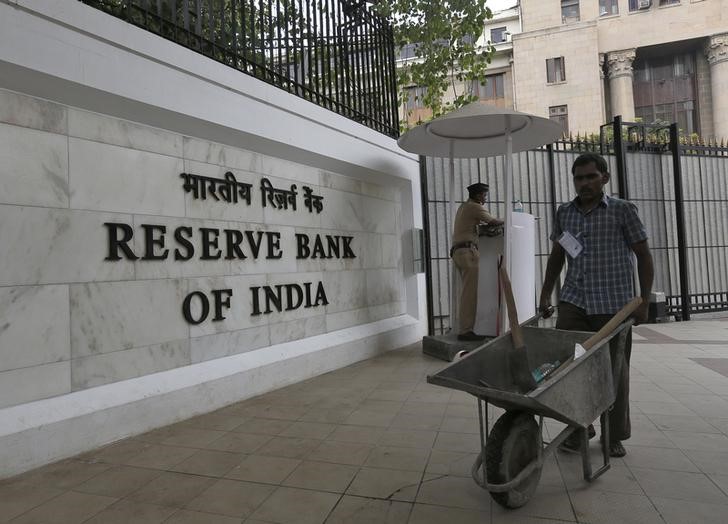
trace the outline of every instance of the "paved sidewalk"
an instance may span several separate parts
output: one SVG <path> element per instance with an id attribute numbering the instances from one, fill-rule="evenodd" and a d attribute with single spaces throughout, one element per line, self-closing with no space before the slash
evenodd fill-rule
<path id="1" fill-rule="evenodd" d="M 447 364 L 423 355 L 416 345 L 106 447 L 0 482 L 0 522 L 25 523 L 233 523 L 458 524 L 578 522 L 599 523 L 725 523 L 728 518 L 728 319 L 638 326 L 633 347 L 631 386 L 633 437 L 626 444 L 628 456 L 613 460 L 613 468 L 589 486 L 582 480 L 579 456 L 559 453 L 547 462 L 536 495 L 524 508 L 508 511 L 497 505 L 469 476 L 479 445 L 475 399 L 463 393 L 426 384 L 425 377 Z M 546 429 L 554 436 L 560 424 L 549 423 Z M 596 438 L 591 449 L 597 454 Z"/>

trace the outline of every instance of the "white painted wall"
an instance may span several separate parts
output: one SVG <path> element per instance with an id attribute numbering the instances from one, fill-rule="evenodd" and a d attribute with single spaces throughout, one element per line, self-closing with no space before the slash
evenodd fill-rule
<path id="1" fill-rule="evenodd" d="M 0 303 L 0 478 L 136 433 L 204 412 L 419 340 L 426 330 L 424 277 L 412 273 L 411 229 L 422 227 L 417 158 L 400 151 L 390 138 L 77 2 L 66 0 L 0 1 Z M 103 222 L 123 222 L 135 226 L 134 250 L 140 250 L 140 224 L 251 229 L 281 232 L 283 256 L 280 260 L 208 261 L 107 261 L 107 233 Z M 330 302 L 329 306 L 257 316 L 250 315 L 250 286 L 322 280 Z M 181 171 L 220 178 L 228 171 L 253 186 L 253 203 L 250 207 L 193 198 L 182 190 Z M 300 208 L 295 212 L 260 207 L 258 183 L 265 175 L 278 187 L 308 185 L 325 198 L 321 215 Z M 190 291 L 232 288 L 235 296 L 224 322 L 188 325 L 181 315 L 181 302 Z M 295 260 L 294 233 L 351 235 L 357 258 L 352 260 Z"/>

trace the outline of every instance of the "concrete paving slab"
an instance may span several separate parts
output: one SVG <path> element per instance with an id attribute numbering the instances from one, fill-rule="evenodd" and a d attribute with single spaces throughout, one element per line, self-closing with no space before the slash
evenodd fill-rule
<path id="1" fill-rule="evenodd" d="M 176 523 L 285 522 L 320 524 L 537 523 L 542 522 L 723 524 L 728 513 L 728 376 L 721 372 L 728 357 L 728 319 L 637 326 L 631 369 L 632 399 L 632 437 L 624 443 L 628 453 L 623 459 L 612 459 L 612 469 L 591 484 L 583 481 L 579 456 L 559 453 L 547 460 L 536 494 L 526 506 L 512 511 L 501 508 L 469 476 L 479 450 L 477 402 L 468 394 L 427 384 L 425 377 L 448 364 L 423 353 L 419 344 L 260 396 L 0 482 L 0 521 L 29 522 L 62 516 L 64 523 L 113 522 L 137 516 L 139 521 Z M 545 419 L 545 438 L 555 436 L 563 425 Z M 590 448 L 594 463 L 599 459 L 596 438 Z M 490 408 L 491 426 L 503 410 Z"/>

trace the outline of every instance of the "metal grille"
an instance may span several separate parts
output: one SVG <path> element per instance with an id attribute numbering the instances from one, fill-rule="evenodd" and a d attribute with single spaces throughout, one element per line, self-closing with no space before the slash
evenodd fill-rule
<path id="1" fill-rule="evenodd" d="M 686 145 L 680 147 L 682 179 L 686 220 L 686 254 L 688 263 L 690 310 L 695 313 L 728 310 L 728 149 L 724 148 Z M 680 306 L 680 297 L 670 297 L 670 304 L 674 310 Z"/>
<path id="2" fill-rule="evenodd" d="M 82 2 L 147 30 L 367 126 L 396 139 L 399 133 L 393 35 L 391 26 L 386 20 L 368 11 L 364 0 L 81 0 Z"/>

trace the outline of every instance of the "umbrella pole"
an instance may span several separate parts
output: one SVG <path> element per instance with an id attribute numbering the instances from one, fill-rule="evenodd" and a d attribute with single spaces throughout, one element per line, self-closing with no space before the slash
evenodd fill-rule
<path id="1" fill-rule="evenodd" d="M 451 331 L 457 333 L 459 329 L 458 324 L 460 312 L 457 310 L 458 282 L 458 277 L 454 262 L 450 258 L 450 267 L 451 279 L 449 312 L 450 310 L 450 325 Z M 454 227 L 455 216 L 454 193 L 454 140 L 450 139 L 449 144 L 449 213 L 451 220 L 450 224 L 452 230 Z M 447 244 L 448 253 L 450 252 L 451 236 L 449 236 Z"/>
<path id="2" fill-rule="evenodd" d="M 506 182 L 505 187 L 505 217 L 504 240 L 504 265 L 509 275 L 513 278 L 512 249 L 512 211 L 513 189 L 512 158 L 512 143 L 511 128 L 512 124 L 510 115 L 506 115 L 506 127 L 505 132 L 506 152 L 504 162 L 504 174 Z M 508 325 L 507 313 L 503 318 L 502 325 L 504 333 Z"/>

